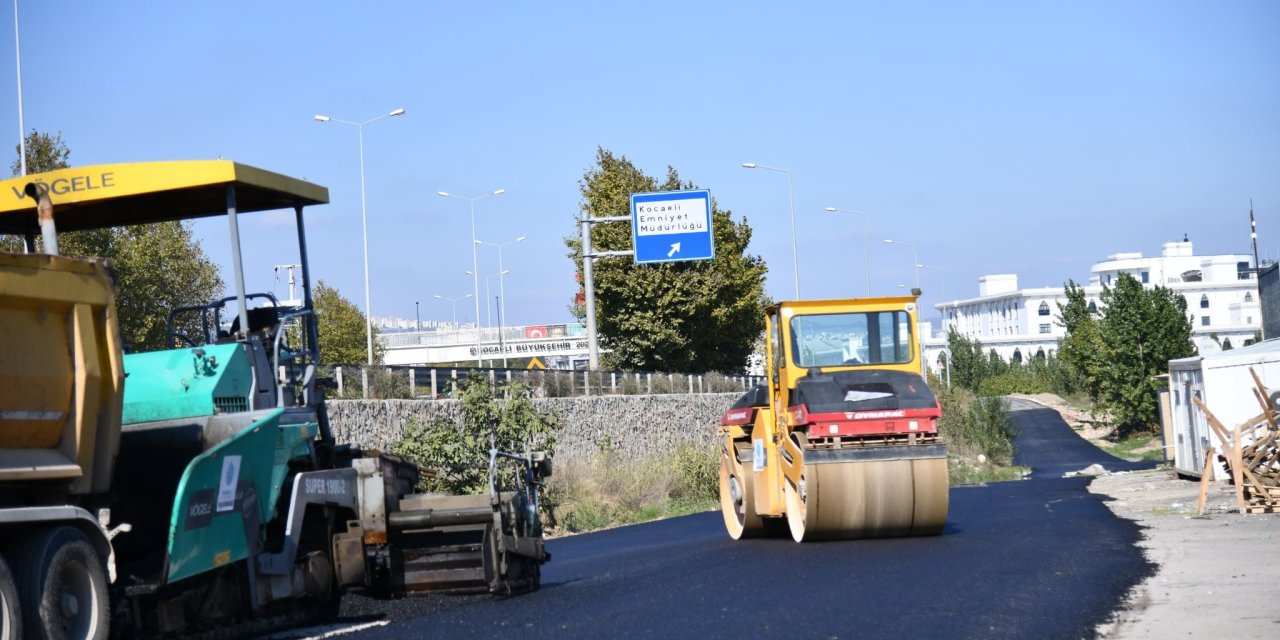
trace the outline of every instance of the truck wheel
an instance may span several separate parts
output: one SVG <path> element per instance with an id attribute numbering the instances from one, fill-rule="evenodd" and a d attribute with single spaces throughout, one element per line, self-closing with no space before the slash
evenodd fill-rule
<path id="1" fill-rule="evenodd" d="M 17 595 L 17 587 L 10 569 L 3 556 L 0 556 L 0 640 L 21 640 L 22 634 L 20 608 Z"/>
<path id="2" fill-rule="evenodd" d="M 109 632 L 109 607 L 104 563 L 84 533 L 70 526 L 57 526 L 34 534 L 17 546 L 14 553 L 18 590 L 21 595 L 23 617 L 28 637 L 40 640 L 72 640 L 105 639 Z"/>

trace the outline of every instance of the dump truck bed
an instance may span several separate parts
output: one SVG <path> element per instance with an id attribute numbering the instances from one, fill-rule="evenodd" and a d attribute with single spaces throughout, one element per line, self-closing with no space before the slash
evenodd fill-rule
<path id="1" fill-rule="evenodd" d="M 110 275 L 105 262 L 36 254 L 25 255 L 0 253 L 0 372 L 0 486 L 31 481 L 72 481 L 72 493 L 92 493 L 106 491 L 119 438 L 120 398 L 124 379 L 120 339 Z"/>

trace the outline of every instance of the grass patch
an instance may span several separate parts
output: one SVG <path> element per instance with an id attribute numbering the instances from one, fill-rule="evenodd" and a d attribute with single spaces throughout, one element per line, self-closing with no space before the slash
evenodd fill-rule
<path id="1" fill-rule="evenodd" d="M 993 464 L 989 461 L 983 462 L 972 461 L 961 458 L 951 457 L 948 461 L 948 469 L 949 481 L 952 486 L 982 484 L 993 482 L 999 482 L 1019 480 L 1029 473 L 1031 469 L 1022 466 Z"/>
<path id="2" fill-rule="evenodd" d="M 1162 449 L 1163 443 L 1160 435 L 1138 434 L 1117 441 L 1113 443 L 1104 443 L 1102 448 L 1113 456 L 1130 461 L 1163 461 L 1164 457 Z"/>
<path id="3" fill-rule="evenodd" d="M 554 533 L 578 533 L 713 510 L 719 507 L 719 461 L 716 449 L 683 445 L 667 456 L 638 461 L 624 460 L 613 450 L 603 449 L 588 463 L 561 464 L 550 479 L 548 497 L 552 512 Z"/>

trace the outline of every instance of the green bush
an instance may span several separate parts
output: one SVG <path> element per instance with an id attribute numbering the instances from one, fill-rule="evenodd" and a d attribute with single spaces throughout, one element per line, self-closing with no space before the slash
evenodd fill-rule
<path id="1" fill-rule="evenodd" d="M 1049 381 L 1034 374 L 1030 369 L 1016 366 L 1004 373 L 983 379 L 979 385 L 978 394 L 982 396 L 1002 396 L 1017 393 L 1029 394 L 1046 393 L 1050 391 Z"/>
<path id="2" fill-rule="evenodd" d="M 487 379 L 473 373 L 459 385 L 463 408 L 461 425 L 443 416 L 426 425 L 410 420 L 404 437 L 393 445 L 391 451 L 435 472 L 435 476 L 424 479 L 424 490 L 464 494 L 487 491 L 489 450 L 492 437 L 498 449 L 515 453 L 537 450 L 554 454 L 555 432 L 560 427 L 558 417 L 551 413 L 540 412 L 533 407 L 528 389 L 521 383 L 514 383 L 507 389 L 510 399 L 500 402 L 493 397 Z M 508 475 L 516 472 L 512 465 L 502 465 L 501 469 Z M 503 476 L 503 486 L 509 486 L 510 478 Z"/>
<path id="3" fill-rule="evenodd" d="M 954 454 L 961 456 L 974 456 L 982 454 L 995 464 L 1006 465 L 1012 461 L 1014 429 L 1007 402 L 1001 397 L 976 397 L 969 391 L 957 386 L 948 389 L 934 377 L 929 381 L 941 404 L 942 415 L 939 421 L 939 432 Z"/>

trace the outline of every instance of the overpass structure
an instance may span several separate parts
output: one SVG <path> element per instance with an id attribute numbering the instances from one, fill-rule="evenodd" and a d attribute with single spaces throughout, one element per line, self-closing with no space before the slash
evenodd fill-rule
<path id="1" fill-rule="evenodd" d="M 389 365 L 432 365 L 481 360 L 538 358 L 550 366 L 557 362 L 564 363 L 564 368 L 571 368 L 573 362 L 586 359 L 588 355 L 588 343 L 584 326 L 577 323 L 566 324 L 532 325 L 497 328 L 471 328 L 385 333 L 379 335 L 378 340 L 384 348 L 384 364 Z"/>

